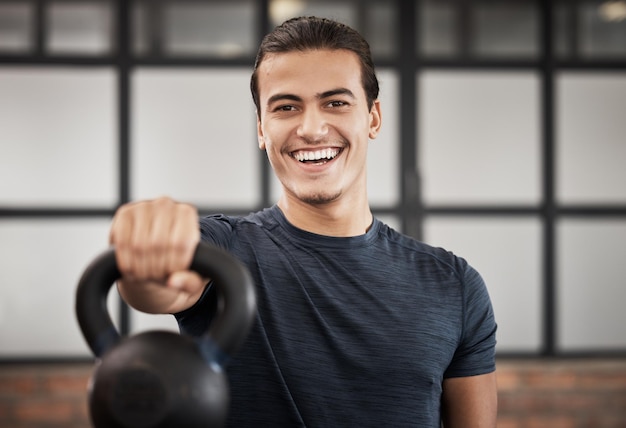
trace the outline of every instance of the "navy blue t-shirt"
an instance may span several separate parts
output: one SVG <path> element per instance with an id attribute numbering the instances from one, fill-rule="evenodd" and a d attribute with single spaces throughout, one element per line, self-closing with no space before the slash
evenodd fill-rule
<path id="1" fill-rule="evenodd" d="M 228 425 L 234 427 L 440 427 L 440 407 L 443 378 L 487 374 L 495 370 L 495 320 L 486 287 L 479 274 L 462 259 L 442 249 L 432 247 L 397 232 L 376 219 L 365 235 L 345 238 L 322 236 L 298 229 L 288 222 L 278 206 L 245 217 L 209 216 L 200 221 L 202 239 L 228 250 L 249 267 L 256 286 L 258 311 L 253 328 L 242 348 L 228 363 L 227 371 L 231 387 L 231 403 Z M 198 336 L 205 330 L 216 305 L 209 287 L 197 304 L 176 316 L 182 332 Z"/>

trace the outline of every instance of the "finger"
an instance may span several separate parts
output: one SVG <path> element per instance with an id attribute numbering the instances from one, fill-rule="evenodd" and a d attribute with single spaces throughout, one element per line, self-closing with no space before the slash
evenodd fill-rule
<path id="1" fill-rule="evenodd" d="M 175 207 L 175 220 L 172 225 L 171 238 L 170 244 L 172 249 L 167 261 L 168 265 L 168 272 L 174 272 L 188 270 L 192 260 L 195 250 L 200 239 L 197 209 L 190 205 L 184 204 L 180 204 Z"/>
<path id="2" fill-rule="evenodd" d="M 173 272 L 168 269 L 167 259 L 170 251 L 172 230 L 175 223 L 175 204 L 169 199 L 162 198 L 154 201 L 151 205 L 152 213 L 152 220 L 149 233 L 148 244 L 150 250 L 146 262 L 152 276 L 156 279 L 164 279 Z"/>
<path id="3" fill-rule="evenodd" d="M 119 208 L 113 219 L 109 236 L 109 244 L 115 247 L 115 254 L 117 266 L 122 276 L 128 276 L 131 269 L 132 253 L 131 255 L 130 244 L 132 233 L 132 226 L 133 224 L 132 215 L 127 206 Z"/>
<path id="4" fill-rule="evenodd" d="M 132 253 L 133 260 L 130 262 L 132 267 L 132 273 L 139 279 L 156 279 L 152 273 L 151 268 L 151 257 L 154 252 L 154 249 L 151 237 L 152 225 L 154 221 L 154 210 L 150 201 L 136 204 L 134 211 L 130 249 Z"/>

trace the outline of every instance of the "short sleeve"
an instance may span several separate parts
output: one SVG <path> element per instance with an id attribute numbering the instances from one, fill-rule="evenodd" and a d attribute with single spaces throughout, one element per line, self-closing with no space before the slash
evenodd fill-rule
<path id="1" fill-rule="evenodd" d="M 201 336 L 207 329 L 217 309 L 217 299 L 214 288 L 210 282 L 197 302 L 191 307 L 181 312 L 174 314 L 179 326 L 180 332 L 193 336 Z M 232 227 L 228 218 L 222 215 L 212 215 L 200 219 L 200 224 L 201 240 L 212 244 L 227 250 L 229 249 L 232 235 Z"/>
<path id="2" fill-rule="evenodd" d="M 489 373 L 495 371 L 495 351 L 497 326 L 490 298 L 485 284 L 478 272 L 468 265 L 464 263 L 463 288 L 463 325 L 460 343 L 449 366 L 444 374 L 444 378 L 472 376 Z"/>
<path id="3" fill-rule="evenodd" d="M 212 215 L 201 218 L 199 224 L 201 235 L 201 240 L 207 242 L 211 243 L 221 248 L 228 250 L 230 246 L 233 230 L 231 222 L 229 218 L 223 215 Z"/>

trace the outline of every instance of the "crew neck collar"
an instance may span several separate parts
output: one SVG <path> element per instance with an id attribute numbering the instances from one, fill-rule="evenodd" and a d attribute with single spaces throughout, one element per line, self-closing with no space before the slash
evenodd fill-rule
<path id="1" fill-rule="evenodd" d="M 372 223 L 366 232 L 360 235 L 349 237 L 337 237 L 318 234 L 301 229 L 290 223 L 278 205 L 273 205 L 270 209 L 270 213 L 282 228 L 291 236 L 300 241 L 322 246 L 339 247 L 352 247 L 366 245 L 372 242 L 378 234 L 381 223 L 377 218 L 373 217 Z"/>

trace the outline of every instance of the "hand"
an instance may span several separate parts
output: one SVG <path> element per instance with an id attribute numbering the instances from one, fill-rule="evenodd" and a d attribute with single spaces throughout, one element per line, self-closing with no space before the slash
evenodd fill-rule
<path id="1" fill-rule="evenodd" d="M 158 283 L 184 292 L 188 295 L 197 295 L 202 289 L 206 281 L 189 269 L 195 249 L 200 239 L 197 209 L 189 204 L 179 203 L 169 198 L 160 198 L 153 200 L 130 203 L 120 207 L 114 217 L 110 233 L 110 243 L 115 246 L 117 266 L 122 276 L 120 283 Z M 170 310 L 170 304 L 176 304 L 181 297 L 167 292 L 176 301 L 170 301 L 168 305 L 163 301 L 164 293 L 154 297 L 160 306 Z M 125 294 L 133 300 L 138 298 L 142 301 L 149 300 L 149 296 L 141 296 L 141 290 L 135 289 L 136 293 L 127 289 Z M 155 310 L 153 305 L 148 304 L 149 309 Z"/>

